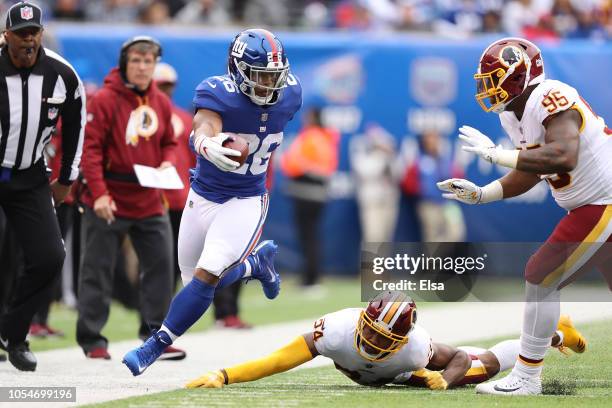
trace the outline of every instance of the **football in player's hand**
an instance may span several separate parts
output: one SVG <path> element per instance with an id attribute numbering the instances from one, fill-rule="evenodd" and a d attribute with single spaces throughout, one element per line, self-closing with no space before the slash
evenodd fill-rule
<path id="1" fill-rule="evenodd" d="M 248 143 L 245 139 L 234 133 L 225 133 L 230 137 L 223 142 L 223 147 L 225 147 L 239 151 L 242 154 L 239 156 L 226 156 L 229 158 L 237 162 L 241 165 L 245 162 L 248 156 L 249 152 L 249 148 Z"/>

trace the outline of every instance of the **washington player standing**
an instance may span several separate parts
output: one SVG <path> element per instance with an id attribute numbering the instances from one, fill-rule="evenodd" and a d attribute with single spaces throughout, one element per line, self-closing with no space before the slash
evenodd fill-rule
<path id="1" fill-rule="evenodd" d="M 519 357 L 511 374 L 502 379 L 477 386 L 478 393 L 509 395 L 540 394 L 543 359 L 556 326 L 564 322 L 560 317 L 559 290 L 593 267 L 598 267 L 612 289 L 612 276 L 610 243 L 612 239 L 612 166 L 608 163 L 612 153 L 612 132 L 572 87 L 559 81 L 545 79 L 543 58 L 537 46 L 524 39 L 508 38 L 494 42 L 483 53 L 475 76 L 478 86 L 477 100 L 485 111 L 499 113 L 501 123 L 517 149 L 505 150 L 474 128 L 463 126 L 459 137 L 467 143 L 464 150 L 476 153 L 487 161 L 513 169 L 505 176 L 481 188 L 466 180 L 452 179 L 439 183 L 439 188 L 447 192 L 444 196 L 470 204 L 486 203 L 523 194 L 542 180 L 546 180 L 557 203 L 568 211 L 544 244 L 530 259 L 525 269 L 526 299 Z M 572 349 L 580 353 L 584 352 L 587 343 L 581 339 Z"/>
<path id="2" fill-rule="evenodd" d="M 268 196 L 265 185 L 266 172 L 271 154 L 281 144 L 284 128 L 302 105 L 301 87 L 296 77 L 290 73 L 288 60 L 281 42 L 273 33 L 262 29 L 248 29 L 238 34 L 230 44 L 227 75 L 210 77 L 197 86 L 194 101 L 196 111 L 191 142 L 197 155 L 197 165 L 191 179 L 191 188 L 183 214 L 179 235 L 178 254 L 184 287 L 173 300 L 163 326 L 140 347 L 127 353 L 123 361 L 135 376 L 140 374 L 158 358 L 162 350 L 195 323 L 205 312 L 212 301 L 216 288 L 228 285 L 242 278 L 259 279 L 267 298 L 272 299 L 278 295 L 280 288 L 280 278 L 274 269 L 273 260 L 277 247 L 272 241 L 265 241 L 256 246 L 261 234 L 268 207 Z M 231 136 L 227 133 L 237 133 L 249 142 L 249 156 L 242 166 L 230 158 L 241 155 L 238 151 L 222 146 Z"/>

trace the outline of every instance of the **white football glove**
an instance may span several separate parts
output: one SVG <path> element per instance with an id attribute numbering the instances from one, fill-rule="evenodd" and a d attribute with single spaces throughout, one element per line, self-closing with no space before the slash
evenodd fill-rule
<path id="1" fill-rule="evenodd" d="M 519 152 L 518 150 L 506 150 L 501 145 L 496 146 L 489 137 L 485 135 L 478 130 L 469 126 L 465 125 L 458 129 L 460 133 L 458 137 L 469 145 L 461 147 L 465 151 L 475 153 L 490 163 L 499 164 L 506 167 L 516 168 Z"/>
<path id="2" fill-rule="evenodd" d="M 194 146 L 196 151 L 222 171 L 233 171 L 240 167 L 239 163 L 225 156 L 241 156 L 240 152 L 236 150 L 224 147 L 221 144 L 231 137 L 225 133 L 219 133 L 213 137 L 209 137 L 203 134 L 196 136 L 194 140 Z"/>
<path id="3" fill-rule="evenodd" d="M 441 190 L 447 192 L 441 195 L 447 199 L 453 199 L 468 204 L 477 204 L 481 202 L 482 194 L 482 188 L 469 181 L 464 179 L 453 178 L 437 183 L 437 187 Z"/>

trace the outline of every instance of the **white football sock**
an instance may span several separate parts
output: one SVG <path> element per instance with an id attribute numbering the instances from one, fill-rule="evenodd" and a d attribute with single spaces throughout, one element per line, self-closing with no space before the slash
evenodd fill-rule
<path id="1" fill-rule="evenodd" d="M 514 370 L 517 374 L 523 377 L 539 377 L 542 371 L 543 359 L 547 351 L 551 344 L 551 340 L 557 326 L 560 315 L 560 293 L 555 287 L 549 288 L 527 282 L 526 287 L 527 300 L 525 305 L 521 338 L 520 356 L 517 360 Z M 522 355 L 525 359 L 520 358 Z"/>
<path id="2" fill-rule="evenodd" d="M 520 340 L 516 339 L 511 340 L 506 340 L 492 346 L 488 351 L 492 352 L 496 357 L 499 363 L 500 369 L 499 371 L 502 372 L 513 367 L 517 360 L 519 354 L 520 346 Z"/>
<path id="3" fill-rule="evenodd" d="M 246 258 L 244 262 L 245 266 L 245 271 L 242 277 L 242 278 L 246 278 L 251 277 L 252 268 L 251 264 L 248 259 L 248 257 Z"/>
<path id="4" fill-rule="evenodd" d="M 179 336 L 176 335 L 169 329 L 164 325 L 163 324 L 159 330 L 160 331 L 164 331 L 170 338 L 173 343 Z"/>

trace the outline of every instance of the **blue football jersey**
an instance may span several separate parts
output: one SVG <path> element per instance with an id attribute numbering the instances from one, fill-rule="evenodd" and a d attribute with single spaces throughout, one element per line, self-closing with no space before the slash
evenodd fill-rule
<path id="1" fill-rule="evenodd" d="M 226 172 L 219 169 L 209 161 L 198 155 L 196 168 L 191 175 L 191 187 L 196 193 L 213 202 L 222 203 L 234 197 L 247 197 L 260 195 L 266 192 L 265 182 L 267 169 L 271 154 L 282 142 L 284 128 L 302 106 L 302 90 L 298 79 L 294 75 L 289 74 L 287 85 L 283 90 L 280 99 L 276 104 L 265 106 L 255 104 L 239 90 L 229 76 L 215 76 L 206 79 L 197 86 L 193 102 L 196 109 L 207 109 L 217 113 L 222 117 L 223 132 L 237 133 L 249 143 L 249 156 L 243 165 L 234 171 Z"/>

